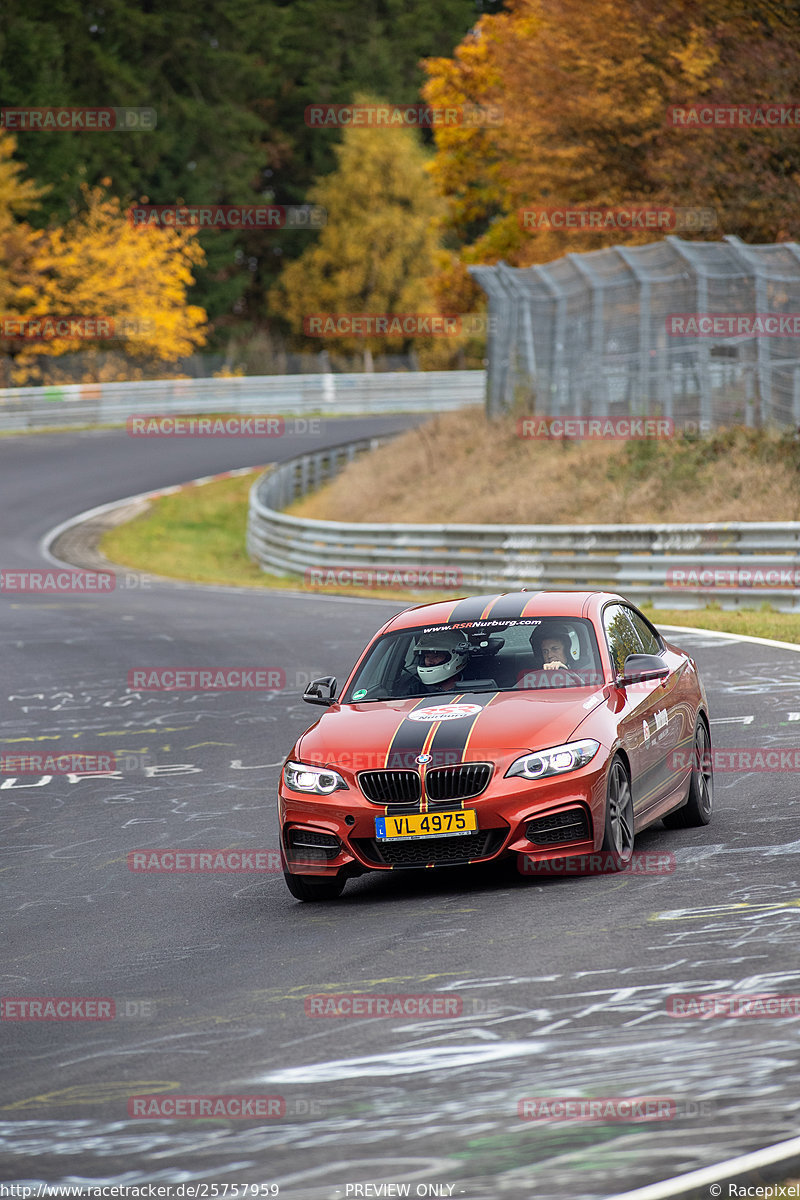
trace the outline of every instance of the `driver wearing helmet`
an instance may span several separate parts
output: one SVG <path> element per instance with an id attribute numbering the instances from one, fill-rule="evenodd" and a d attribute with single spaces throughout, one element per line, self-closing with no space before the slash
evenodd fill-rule
<path id="1" fill-rule="evenodd" d="M 464 636 L 456 630 L 442 630 L 420 635 L 417 641 L 411 665 L 423 685 L 434 690 L 453 690 L 460 680 L 462 670 L 467 661 L 469 653 L 469 645 Z"/>

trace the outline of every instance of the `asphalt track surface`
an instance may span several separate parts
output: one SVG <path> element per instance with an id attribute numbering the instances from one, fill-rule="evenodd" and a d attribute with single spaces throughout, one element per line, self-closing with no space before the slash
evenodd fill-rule
<path id="1" fill-rule="evenodd" d="M 669 995 L 703 992 L 800 994 L 800 809 L 797 772 L 718 772 L 715 816 L 707 829 L 668 832 L 660 824 L 637 838 L 637 850 L 675 853 L 673 873 L 561 879 L 519 876 L 506 867 L 364 876 L 328 906 L 293 901 L 280 874 L 131 873 L 125 855 L 140 848 L 277 848 L 275 795 L 280 765 L 294 738 L 316 718 L 300 697 L 306 680 L 322 673 L 344 677 L 365 640 L 401 604 L 154 583 L 95 597 L 2 595 L 1 751 L 139 754 L 145 764 L 106 778 L 2 776 L 3 997 L 111 997 L 118 1015 L 111 1021 L 1 1021 L 0 1180 L 22 1183 L 184 1183 L 280 1185 L 280 1196 L 315 1199 L 387 1194 L 381 1183 L 409 1184 L 408 1194 L 485 1198 L 603 1197 L 791 1137 L 800 1117 L 798 1017 L 675 1019 L 665 1011 Z M 38 539 L 71 514 L 126 495 L 297 452 L 298 444 L 195 440 L 138 442 L 109 431 L 0 439 L 0 568 L 41 568 Z M 715 747 L 796 748 L 800 717 L 800 655 L 775 647 L 675 632 L 670 638 L 695 654 L 708 687 Z M 280 668 L 287 686 L 272 692 L 129 692 L 126 673 L 147 666 Z M 676 1116 L 663 1121 L 524 1121 L 517 1114 L 525 1096 L 671 1097 Z M 461 1017 L 319 1019 L 305 1015 L 306 997 L 349 992 L 461 996 Z M 128 1097 L 153 1094 L 282 1096 L 286 1115 L 272 1119 L 131 1119 Z M 333 424 L 316 441 L 340 441 L 390 424 L 364 419 Z"/>

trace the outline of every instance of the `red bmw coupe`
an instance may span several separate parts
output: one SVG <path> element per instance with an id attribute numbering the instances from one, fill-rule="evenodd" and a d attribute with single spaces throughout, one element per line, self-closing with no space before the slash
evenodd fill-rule
<path id="1" fill-rule="evenodd" d="M 545 868 L 552 859 L 601 853 L 619 870 L 631 860 L 635 834 L 660 818 L 670 828 L 708 824 L 713 796 L 708 703 L 694 660 L 665 639 L 633 605 L 616 594 L 592 592 L 517 592 L 438 602 L 410 608 L 391 618 L 369 642 L 340 692 L 333 677 L 314 680 L 303 698 L 327 709 L 294 745 L 282 769 L 278 805 L 283 868 L 290 893 L 302 901 L 339 897 L 348 878 L 366 872 L 468 865 L 511 856 Z"/>

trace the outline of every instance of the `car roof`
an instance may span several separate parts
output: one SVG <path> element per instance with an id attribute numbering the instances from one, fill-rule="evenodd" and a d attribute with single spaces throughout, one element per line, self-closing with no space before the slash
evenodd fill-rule
<path id="1" fill-rule="evenodd" d="M 403 611 L 390 620 L 384 628 L 383 633 L 425 625 L 452 625 L 479 620 L 507 621 L 527 617 L 594 617 L 608 600 L 625 601 L 614 593 L 591 591 L 516 591 L 503 593 L 489 593 L 464 597 L 415 606 Z"/>

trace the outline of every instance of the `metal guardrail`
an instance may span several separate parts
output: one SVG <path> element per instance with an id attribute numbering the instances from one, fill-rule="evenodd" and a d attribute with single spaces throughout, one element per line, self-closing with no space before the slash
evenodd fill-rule
<path id="1" fill-rule="evenodd" d="M 0 430 L 8 431 L 77 424 L 115 424 L 135 415 L 218 412 L 300 415 L 315 413 L 334 416 L 447 411 L 484 403 L 486 382 L 485 371 L 456 371 L 246 376 L 227 378 L 184 379 L 0 389 Z"/>
<path id="2" fill-rule="evenodd" d="M 377 437 L 305 455 L 277 466 L 257 480 L 250 492 L 247 540 L 248 554 L 267 572 L 304 578 L 311 571 L 449 572 L 441 590 L 537 588 L 607 590 L 662 607 L 691 609 L 712 599 L 726 609 L 767 601 L 782 611 L 800 611 L 800 588 L 776 581 L 774 586 L 742 584 L 741 572 L 769 567 L 800 584 L 800 522 L 729 523 L 583 526 L 351 523 L 300 518 L 279 510 L 334 477 L 353 457 L 378 445 Z M 738 586 L 692 586 L 691 572 L 738 572 Z"/>

